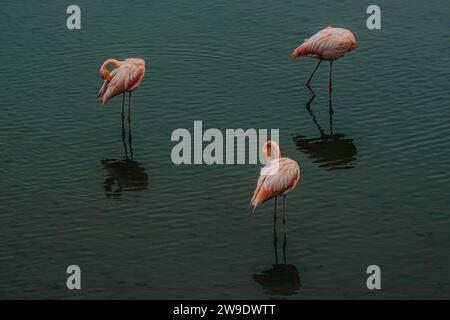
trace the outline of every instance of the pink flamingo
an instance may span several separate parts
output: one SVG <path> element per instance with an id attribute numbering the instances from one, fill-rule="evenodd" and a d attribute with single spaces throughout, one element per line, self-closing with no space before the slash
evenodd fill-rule
<path id="1" fill-rule="evenodd" d="M 122 118 L 123 120 L 124 111 L 125 93 L 129 92 L 128 120 L 130 123 L 131 93 L 140 86 L 145 73 L 145 62 L 143 59 L 135 58 L 128 58 L 123 61 L 119 61 L 115 59 L 109 59 L 104 62 L 100 69 L 100 73 L 105 82 L 100 89 L 98 96 L 99 101 L 104 105 L 113 97 L 122 93 L 123 93 L 122 106 Z M 110 72 L 107 67 L 112 64 L 115 68 Z"/>
<path id="2" fill-rule="evenodd" d="M 272 198 L 275 198 L 274 223 L 274 228 L 277 218 L 277 213 L 276 209 L 278 196 L 283 196 L 283 224 L 286 225 L 285 206 L 286 195 L 295 188 L 300 177 L 300 169 L 296 161 L 286 157 L 281 157 L 280 148 L 276 142 L 269 140 L 263 146 L 262 151 L 268 160 L 266 166 L 261 169 L 261 173 L 251 200 L 251 203 L 254 207 L 253 211 L 260 205 Z"/>
<path id="3" fill-rule="evenodd" d="M 299 56 L 310 57 L 320 59 L 309 78 L 304 85 L 310 90 L 314 97 L 315 93 L 311 87 L 311 81 L 322 60 L 330 61 L 329 78 L 329 98 L 331 101 L 332 87 L 332 65 L 334 61 L 341 57 L 347 52 L 354 50 L 356 47 L 356 40 L 351 31 L 343 28 L 334 28 L 330 26 L 320 31 L 308 39 L 294 50 L 291 55 L 292 60 L 295 60 Z"/>

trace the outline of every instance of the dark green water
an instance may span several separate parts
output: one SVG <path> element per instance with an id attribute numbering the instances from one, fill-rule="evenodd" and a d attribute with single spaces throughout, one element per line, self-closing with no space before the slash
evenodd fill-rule
<path id="1" fill-rule="evenodd" d="M 66 27 L 66 4 L 59 1 L 5 1 L 0 14 L 0 85 L 1 89 L 0 134 L 0 298 L 226 298 L 249 299 L 283 298 L 296 299 L 329 298 L 450 298 L 450 208 L 449 43 L 448 26 L 449 6 L 448 1 L 378 1 L 382 14 L 382 30 L 370 31 L 366 27 L 368 1 L 129 1 L 80 1 L 83 29 L 69 32 Z M 285 249 L 287 266 L 283 264 L 283 227 L 278 225 L 278 266 L 276 262 L 272 229 L 273 202 L 267 204 L 250 217 L 246 208 L 259 172 L 259 165 L 174 166 L 171 161 L 171 132 L 178 128 L 193 128 L 193 120 L 202 120 L 205 128 L 279 128 L 282 153 L 298 161 L 302 169 L 302 179 L 287 201 L 288 230 Z M 121 137 L 120 98 L 115 98 L 103 109 L 95 99 L 101 83 L 97 69 L 109 57 L 121 59 L 132 56 L 145 58 L 148 72 L 133 98 L 132 147 L 135 162 L 120 161 L 125 155 Z M 351 28 L 358 41 L 358 49 L 335 63 L 332 133 L 327 102 L 327 66 L 323 63 L 312 84 L 319 94 L 307 111 L 309 94 L 303 84 L 314 66 L 313 59 L 289 60 L 289 54 L 301 41 L 327 25 Z M 82 268 L 82 291 L 67 291 L 65 268 L 74 263 Z M 366 268 L 373 263 L 382 268 L 382 291 L 366 290 Z"/>

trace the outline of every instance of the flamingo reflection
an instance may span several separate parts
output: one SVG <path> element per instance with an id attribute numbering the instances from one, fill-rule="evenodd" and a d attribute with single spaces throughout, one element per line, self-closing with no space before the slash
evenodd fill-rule
<path id="1" fill-rule="evenodd" d="M 124 149 L 124 158 L 120 159 L 105 159 L 101 160 L 101 164 L 107 172 L 107 176 L 104 182 L 104 189 L 106 197 L 116 199 L 120 199 L 123 192 L 134 191 L 142 191 L 148 189 L 148 176 L 143 167 L 142 164 L 134 160 L 132 145 L 131 123 L 129 120 L 128 135 L 128 139 L 129 149 L 127 145 L 124 124 L 124 119 L 122 116 L 122 134 L 121 136 Z"/>
<path id="2" fill-rule="evenodd" d="M 354 163 L 357 157 L 357 148 L 352 139 L 345 136 L 344 134 L 334 133 L 333 126 L 333 113 L 332 102 L 329 100 L 329 134 L 321 127 L 314 114 L 311 108 L 311 104 L 314 99 L 314 95 L 306 105 L 306 108 L 314 123 L 319 131 L 320 135 L 319 137 L 308 137 L 301 135 L 293 135 L 293 140 L 297 147 L 297 149 L 305 153 L 316 163 L 322 168 L 327 170 L 350 169 L 354 167 Z"/>
<path id="3" fill-rule="evenodd" d="M 286 257 L 286 228 L 284 231 L 282 248 L 283 256 L 283 260 L 280 264 L 278 257 L 278 242 L 276 229 L 274 229 L 273 236 L 275 259 L 275 263 L 271 268 L 253 276 L 254 281 L 260 284 L 265 292 L 269 295 L 274 296 L 289 296 L 297 294 L 301 286 L 301 281 L 299 273 L 295 265 L 287 264 Z"/>

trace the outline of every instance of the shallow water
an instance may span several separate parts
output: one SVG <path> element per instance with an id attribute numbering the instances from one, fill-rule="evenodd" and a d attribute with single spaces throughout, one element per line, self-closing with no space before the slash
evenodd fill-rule
<path id="1" fill-rule="evenodd" d="M 121 1 L 77 1 L 82 10 L 82 30 L 66 30 L 66 5 L 56 1 L 16 1 L 2 4 L 0 84 L 2 91 L 0 125 L 1 164 L 0 169 L 0 298 L 235 298 L 239 299 L 262 298 L 449 298 L 450 238 L 450 181 L 449 70 L 448 1 L 408 1 L 408 5 L 378 0 L 382 13 L 382 30 L 367 30 L 365 10 L 370 3 L 355 1 L 175 1 L 134 1 L 126 5 Z M 171 161 L 171 132 L 177 128 L 193 129 L 193 120 L 202 120 L 204 128 L 279 128 L 282 153 L 298 161 L 303 171 L 300 183 L 287 200 L 288 231 L 286 237 L 279 223 L 275 245 L 272 230 L 273 201 L 265 205 L 251 217 L 246 208 L 259 171 L 259 165 L 174 166 Z M 330 118 L 327 96 L 328 65 L 322 63 L 312 84 L 319 95 L 308 105 L 310 95 L 303 83 L 316 63 L 310 58 L 290 63 L 289 54 L 297 44 L 326 25 L 351 28 L 358 41 L 358 48 L 334 64 L 333 114 Z M 103 108 L 95 100 L 100 83 L 98 66 L 109 57 L 121 58 L 139 56 L 147 60 L 147 74 L 133 98 L 132 160 L 127 130 L 122 141 L 119 97 Z M 75 292 L 65 289 L 67 265 L 78 264 L 82 270 L 82 290 Z M 374 263 L 382 267 L 382 291 L 366 290 L 366 267 Z"/>

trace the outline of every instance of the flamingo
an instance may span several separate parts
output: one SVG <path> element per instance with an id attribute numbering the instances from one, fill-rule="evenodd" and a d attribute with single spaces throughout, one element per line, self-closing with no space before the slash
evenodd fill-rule
<path id="1" fill-rule="evenodd" d="M 261 169 L 260 177 L 257 182 L 257 185 L 252 197 L 251 202 L 254 211 L 256 207 L 269 200 L 275 197 L 274 224 L 274 228 L 277 220 L 277 213 L 276 209 L 278 196 L 283 196 L 283 224 L 286 225 L 286 218 L 285 205 L 286 195 L 296 187 L 300 177 L 300 169 L 298 164 L 296 161 L 286 157 L 281 157 L 280 148 L 276 142 L 269 140 L 263 145 L 262 150 L 267 159 L 267 165 Z"/>
<path id="2" fill-rule="evenodd" d="M 291 55 L 291 59 L 294 60 L 299 56 L 311 57 L 319 59 L 319 61 L 305 84 L 306 86 L 314 96 L 316 95 L 311 86 L 311 81 L 322 60 L 330 61 L 329 76 L 329 99 L 331 102 L 332 88 L 332 66 L 333 62 L 341 57 L 346 53 L 355 49 L 356 47 L 356 40 L 351 31 L 343 28 L 334 28 L 330 26 L 320 31 L 308 39 L 294 50 Z"/>
<path id="3" fill-rule="evenodd" d="M 124 114 L 125 92 L 129 92 L 128 120 L 130 123 L 131 96 L 132 92 L 139 87 L 144 76 L 145 72 L 145 62 L 143 59 L 135 58 L 128 58 L 123 61 L 119 61 L 115 59 L 107 59 L 102 65 L 99 71 L 101 76 L 104 80 L 103 84 L 100 89 L 98 96 L 98 100 L 104 105 L 113 97 L 122 93 L 123 93 L 122 106 L 122 121 Z M 111 72 L 107 69 L 111 64 L 115 67 Z"/>

